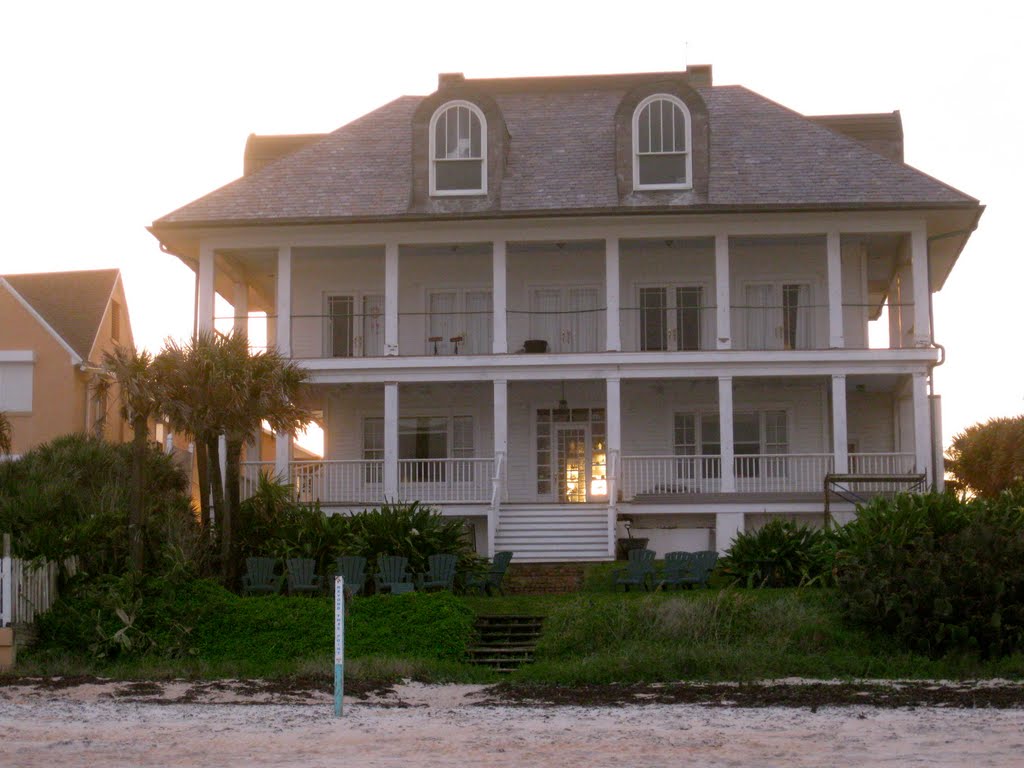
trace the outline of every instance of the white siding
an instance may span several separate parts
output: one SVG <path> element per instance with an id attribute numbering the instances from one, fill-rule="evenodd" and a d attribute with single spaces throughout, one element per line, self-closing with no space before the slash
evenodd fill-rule
<path id="1" fill-rule="evenodd" d="M 881 453 L 892 452 L 896 450 L 893 416 L 893 399 L 891 393 L 847 392 L 848 434 L 849 441 L 855 443 L 858 453 Z"/>
<path id="2" fill-rule="evenodd" d="M 868 313 L 865 281 L 866 257 L 860 243 L 842 243 L 842 283 L 843 319 L 845 344 L 847 348 L 868 348 L 867 331 Z"/>

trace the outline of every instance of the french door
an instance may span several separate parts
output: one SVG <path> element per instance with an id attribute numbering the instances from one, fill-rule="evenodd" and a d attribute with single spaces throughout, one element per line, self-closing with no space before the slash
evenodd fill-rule
<path id="1" fill-rule="evenodd" d="M 587 490 L 589 484 L 590 451 L 589 426 L 577 424 L 555 424 L 556 486 L 559 503 L 583 503 L 587 501 Z"/>
<path id="2" fill-rule="evenodd" d="M 671 286 L 643 287 L 639 289 L 639 351 L 699 350 L 703 347 L 702 335 L 703 287 L 699 286 Z"/>
<path id="3" fill-rule="evenodd" d="M 493 351 L 492 295 L 490 290 L 446 290 L 430 292 L 428 299 L 429 316 L 426 354 L 489 354 Z M 462 340 L 453 343 L 453 338 Z"/>
<path id="4" fill-rule="evenodd" d="M 745 328 L 747 348 L 752 350 L 813 349 L 813 325 L 814 317 L 809 283 L 749 283 L 744 286 L 745 312 Z"/>
<path id="5" fill-rule="evenodd" d="M 380 294 L 360 295 L 329 295 L 326 300 L 326 313 L 324 333 L 324 354 L 329 357 L 363 357 L 382 356 L 384 352 L 384 297 Z"/>

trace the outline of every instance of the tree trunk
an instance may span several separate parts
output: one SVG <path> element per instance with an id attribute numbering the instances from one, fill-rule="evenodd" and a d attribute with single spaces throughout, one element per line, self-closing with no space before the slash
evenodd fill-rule
<path id="1" fill-rule="evenodd" d="M 238 577 L 237 549 L 235 545 L 237 537 L 236 531 L 240 504 L 240 468 L 242 441 L 236 438 L 228 437 L 226 445 L 227 452 L 226 461 L 224 520 L 221 530 L 222 536 L 221 544 L 222 572 L 225 585 L 232 589 L 235 585 Z"/>
<path id="2" fill-rule="evenodd" d="M 133 422 L 132 482 L 128 528 L 130 569 L 141 574 L 144 568 L 144 547 L 143 530 L 144 522 L 145 466 L 148 438 L 148 423 L 146 418 L 136 417 Z"/>
<path id="3" fill-rule="evenodd" d="M 200 522 L 208 536 L 212 534 L 210 511 L 210 483 L 208 461 L 205 439 L 197 435 L 194 442 L 196 455 L 195 456 L 197 469 L 198 491 L 200 499 Z"/>

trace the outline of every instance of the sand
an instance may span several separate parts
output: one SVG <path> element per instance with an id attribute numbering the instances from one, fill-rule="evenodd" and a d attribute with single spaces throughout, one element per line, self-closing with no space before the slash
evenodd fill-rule
<path id="1" fill-rule="evenodd" d="M 1024 766 L 1024 707 L 977 709 L 958 707 L 879 708 L 863 705 L 836 707 L 739 707 L 686 704 L 631 704 L 616 706 L 479 705 L 492 698 L 479 686 L 434 686 L 407 684 L 361 699 L 347 699 L 345 717 L 335 720 L 329 694 L 312 690 L 274 696 L 246 683 L 122 683 L 90 681 L 66 687 L 25 684 L 0 687 L 0 765 L 25 766 L 368 766 L 558 766 L 834 766 Z"/>

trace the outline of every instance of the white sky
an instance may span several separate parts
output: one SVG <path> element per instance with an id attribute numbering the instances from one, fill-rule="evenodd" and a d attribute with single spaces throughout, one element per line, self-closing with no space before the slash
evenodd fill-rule
<path id="1" fill-rule="evenodd" d="M 1024 272 L 1012 223 L 1024 210 L 1020 141 L 1024 134 L 1019 37 L 1024 30 L 1022 4 L 986 2 L 739 3 L 716 0 L 632 3 L 568 2 L 463 3 L 223 2 L 7 2 L 0 11 L 0 273 L 117 267 L 123 271 L 135 336 L 140 344 L 156 350 L 165 336 L 186 337 L 192 330 L 193 274 L 176 259 L 162 253 L 144 225 L 240 175 L 247 134 L 327 132 L 400 95 L 432 93 L 439 71 L 460 71 L 472 77 L 663 71 L 710 62 L 717 84 L 740 84 L 805 114 L 902 111 L 907 162 L 978 198 L 989 207 L 944 289 L 935 299 L 937 340 L 947 347 L 948 363 L 937 372 L 937 391 L 943 395 L 945 438 L 981 419 L 1024 412 L 1024 371 L 1019 334 Z"/>

